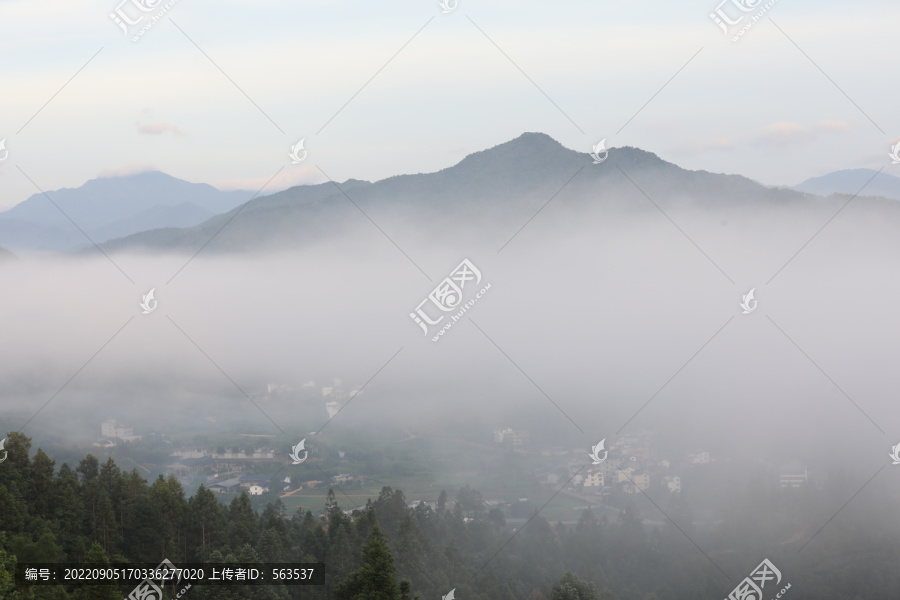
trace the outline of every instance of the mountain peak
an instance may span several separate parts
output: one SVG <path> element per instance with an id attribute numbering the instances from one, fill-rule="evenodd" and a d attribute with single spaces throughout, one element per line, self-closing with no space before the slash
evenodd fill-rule
<path id="1" fill-rule="evenodd" d="M 842 194 L 857 194 L 867 196 L 878 196 L 897 200 L 900 199 L 900 178 L 887 173 L 864 168 L 840 170 L 817 177 L 811 178 L 793 187 L 794 190 L 825 196 L 835 193 Z"/>
<path id="2" fill-rule="evenodd" d="M 220 191 L 209 185 L 187 182 L 159 171 L 146 171 L 134 174 L 91 179 L 78 188 L 66 188 L 46 191 L 54 204 L 49 203 L 43 194 L 35 194 L 7 211 L 0 213 L 0 243 L 14 251 L 73 249 L 87 243 L 85 233 L 94 241 L 100 242 L 145 230 L 166 227 L 188 227 L 204 221 L 213 215 L 228 211 L 246 200 L 246 191 Z"/>
<path id="3" fill-rule="evenodd" d="M 567 147 L 549 135 L 539 132 L 526 132 L 511 140 L 485 150 L 468 155 L 458 166 L 464 166 L 468 163 L 479 163 L 483 165 L 495 165 L 531 169 L 547 164 L 552 167 L 567 163 L 575 164 L 590 160 L 589 154 L 592 148 L 590 146 L 583 149 L 575 150 Z M 675 167 L 655 154 L 636 147 L 625 146 L 609 148 L 610 164 L 619 164 L 623 166 L 658 167 L 662 166 Z"/>
<path id="4" fill-rule="evenodd" d="M 100 174 L 94 179 L 89 181 L 106 180 L 149 179 L 169 178 L 174 179 L 174 177 L 158 170 L 151 169 L 137 172 L 118 174 Z"/>
<path id="5" fill-rule="evenodd" d="M 562 144 L 547 134 L 542 132 L 525 132 L 517 137 L 503 144 L 501 144 L 497 147 L 508 145 L 526 145 L 532 147 L 542 147 L 558 149 L 565 149 Z"/>
<path id="6" fill-rule="evenodd" d="M 542 133 L 530 132 L 521 135 L 514 139 L 490 148 L 470 154 L 452 168 L 463 176 L 496 172 L 522 171 L 531 173 L 540 177 L 540 174 L 574 163 L 580 153 L 570 150 L 548 135 Z"/>

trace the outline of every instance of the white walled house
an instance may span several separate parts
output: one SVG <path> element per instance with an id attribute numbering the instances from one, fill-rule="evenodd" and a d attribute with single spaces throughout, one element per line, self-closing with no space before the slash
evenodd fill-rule
<path id="1" fill-rule="evenodd" d="M 139 440 L 142 436 L 135 436 L 132 428 L 119 423 L 114 419 L 109 419 L 101 424 L 101 437 L 120 439 L 126 441 Z"/>
<path id="2" fill-rule="evenodd" d="M 603 472 L 599 470 L 588 473 L 584 478 L 584 487 L 589 487 L 600 488 L 605 485 L 605 477 Z"/>
<path id="3" fill-rule="evenodd" d="M 504 440 L 507 435 L 512 435 L 513 431 L 511 428 L 495 428 L 493 434 L 494 442 L 498 444 L 503 444 Z"/>
<path id="4" fill-rule="evenodd" d="M 705 451 L 698 451 L 689 455 L 689 457 L 693 464 L 708 464 L 711 462 L 711 458 L 709 452 Z"/>
<path id="5" fill-rule="evenodd" d="M 249 495 L 254 496 L 259 496 L 268 491 L 268 488 L 257 485 L 251 485 L 248 490 Z"/>

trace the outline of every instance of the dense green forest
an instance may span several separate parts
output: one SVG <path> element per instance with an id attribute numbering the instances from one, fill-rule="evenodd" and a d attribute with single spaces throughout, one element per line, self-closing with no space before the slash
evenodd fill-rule
<path id="1" fill-rule="evenodd" d="M 701 530 L 692 525 L 691 509 L 679 494 L 660 507 L 669 517 L 660 524 L 647 526 L 632 504 L 611 521 L 584 511 L 575 525 L 550 524 L 537 512 L 525 523 L 507 523 L 502 509 L 486 507 L 478 491 L 465 487 L 453 493 L 441 492 L 435 509 L 424 504 L 408 507 L 402 491 L 384 487 L 379 495 L 348 516 L 340 505 L 340 490 L 329 492 L 327 509 L 322 516 L 301 509 L 290 515 L 278 499 L 257 514 L 245 492 L 223 505 L 218 495 L 203 487 L 189 498 L 174 477 L 147 482 L 137 471 L 122 472 L 110 458 L 102 464 L 90 454 L 73 469 L 65 463 L 58 468 L 40 448 L 32 454 L 30 438 L 11 433 L 7 442 L 8 458 L 0 468 L 0 599 L 122 600 L 115 587 L 15 587 L 12 578 L 16 562 L 158 563 L 165 557 L 177 565 L 195 562 L 222 563 L 305 562 L 326 564 L 327 580 L 324 586 L 192 587 L 184 597 L 205 600 L 304 598 L 310 600 L 438 600 L 454 589 L 455 600 L 659 600 L 723 598 L 765 557 L 778 566 L 791 587 L 785 598 L 826 600 L 900 598 L 900 577 L 896 564 L 900 550 L 897 516 L 888 494 L 866 494 L 854 508 L 842 512 L 807 546 L 802 547 L 816 531 L 803 524 L 823 524 L 832 508 L 828 491 L 804 490 L 789 495 L 747 485 L 737 490 L 722 522 Z"/>

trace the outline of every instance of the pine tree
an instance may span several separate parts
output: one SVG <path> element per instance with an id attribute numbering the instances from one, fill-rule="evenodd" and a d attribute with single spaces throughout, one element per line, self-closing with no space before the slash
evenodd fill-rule
<path id="1" fill-rule="evenodd" d="M 580 580 L 577 576 L 568 570 L 563 576 L 558 584 L 553 586 L 551 594 L 551 600 L 600 600 L 599 595 L 593 583 Z"/>
<path id="2" fill-rule="evenodd" d="M 196 560 L 204 561 L 208 559 L 211 552 L 213 541 L 221 539 L 226 523 L 226 518 L 224 509 L 219 503 L 213 492 L 201 484 L 195 495 L 188 500 L 188 521 L 191 534 L 189 545 L 193 550 L 193 554 Z"/>
<path id="3" fill-rule="evenodd" d="M 17 562 L 17 556 L 8 553 L 3 549 L 6 544 L 5 532 L 0 531 L 0 598 L 11 600 L 26 600 L 32 597 L 29 593 L 22 591 L 17 591 L 15 583 L 15 573 Z"/>
<path id="4" fill-rule="evenodd" d="M 280 538 L 274 529 L 270 528 L 264 530 L 261 534 L 256 549 L 262 560 L 269 563 L 276 563 L 284 561 L 284 549 Z"/>
<path id="5" fill-rule="evenodd" d="M 160 560 L 158 543 L 159 537 L 159 523 L 155 514 L 146 480 L 134 469 L 124 476 L 123 498 L 119 510 L 120 521 L 123 525 L 124 539 L 123 548 L 127 548 L 130 559 L 140 562 L 152 562 Z"/>
<path id="6" fill-rule="evenodd" d="M 255 545 L 259 532 L 259 519 L 254 511 L 248 494 L 245 489 L 241 494 L 233 499 L 229 508 L 229 540 L 232 548 L 239 548 L 247 544 L 251 546 Z"/>
<path id="7" fill-rule="evenodd" d="M 161 474 L 153 483 L 150 490 L 150 500 L 153 511 L 158 516 L 163 535 L 159 536 L 159 549 L 160 554 L 173 560 L 180 560 L 183 556 L 183 546 L 181 538 L 183 534 L 182 525 L 183 519 L 187 506 L 182 486 L 172 474 L 165 480 Z"/>
<path id="8" fill-rule="evenodd" d="M 97 478 L 99 473 L 99 461 L 93 454 L 89 453 L 85 458 L 80 461 L 75 471 L 82 476 L 82 481 L 83 483 Z"/>
<path id="9" fill-rule="evenodd" d="M 348 576 L 355 565 L 353 549 L 351 545 L 350 536 L 347 528 L 340 527 L 333 539 L 328 549 L 328 555 L 326 561 L 329 567 L 329 571 L 336 579 L 341 580 Z"/>
<path id="10" fill-rule="evenodd" d="M 326 519 L 335 511 L 340 511 L 333 489 L 329 488 L 329 489 L 326 495 L 325 509 L 325 513 Z"/>
<path id="11" fill-rule="evenodd" d="M 115 531 L 115 517 L 112 503 L 106 490 L 101 487 L 95 512 L 94 519 L 94 539 L 100 543 L 105 551 L 109 552 L 112 538 Z"/>
<path id="12" fill-rule="evenodd" d="M 24 530 L 26 521 L 28 514 L 28 506 L 18 495 L 9 491 L 5 485 L 0 484 L 0 522 L 4 531 L 10 533 L 18 533 Z"/>
<path id="13" fill-rule="evenodd" d="M 402 580 L 399 585 L 400 592 L 400 596 L 401 600 L 418 600 L 420 596 L 412 596 L 410 582 L 405 580 Z"/>
<path id="14" fill-rule="evenodd" d="M 116 587 L 107 585 L 87 585 L 82 587 L 76 588 L 72 595 L 72 600 L 121 600 L 121 596 Z M 110 566 L 110 562 L 108 556 L 99 543 L 94 542 L 87 555 L 87 558 L 83 566 L 86 568 L 105 568 Z"/>
<path id="15" fill-rule="evenodd" d="M 40 447 L 32 460 L 31 487 L 32 498 L 30 502 L 33 514 L 47 520 L 52 517 L 51 502 L 55 462 L 49 458 Z"/>
<path id="16" fill-rule="evenodd" d="M 66 557 L 72 561 L 79 561 L 84 559 L 84 548 L 81 535 L 80 524 L 84 513 L 84 509 L 76 473 L 65 462 L 52 482 L 50 493 L 50 500 L 52 527 Z"/>
<path id="17" fill-rule="evenodd" d="M 395 578 L 393 558 L 384 535 L 376 525 L 369 536 L 363 555 L 363 562 L 360 568 L 352 573 L 349 577 L 335 588 L 334 595 L 335 600 L 400 600 L 400 588 Z"/>
<path id="18" fill-rule="evenodd" d="M 418 585 L 423 584 L 422 577 L 424 570 L 424 563 L 425 553 L 419 528 L 417 522 L 409 512 L 398 528 L 397 555 L 397 567 L 400 574 L 411 579 Z"/>

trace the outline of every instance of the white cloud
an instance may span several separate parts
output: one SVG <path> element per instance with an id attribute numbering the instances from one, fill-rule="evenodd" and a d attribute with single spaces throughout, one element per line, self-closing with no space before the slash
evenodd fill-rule
<path id="1" fill-rule="evenodd" d="M 824 130 L 842 132 L 847 132 L 851 130 L 851 127 L 849 123 L 843 121 L 823 120 L 816 124 L 819 129 Z"/>
<path id="2" fill-rule="evenodd" d="M 806 145 L 818 141 L 821 135 L 833 133 L 845 133 L 851 131 L 851 127 L 848 123 L 841 121 L 823 120 L 811 125 L 804 125 L 796 122 L 782 121 L 763 126 L 761 135 L 757 138 L 757 142 L 766 146 L 783 148 L 791 146 Z"/>

